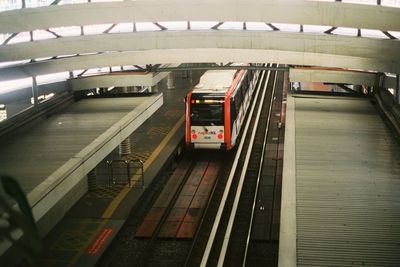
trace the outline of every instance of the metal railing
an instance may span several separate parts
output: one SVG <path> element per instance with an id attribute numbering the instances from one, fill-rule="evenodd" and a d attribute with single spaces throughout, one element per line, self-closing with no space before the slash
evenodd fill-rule
<path id="1" fill-rule="evenodd" d="M 144 187 L 144 165 L 143 161 L 138 159 L 130 160 L 125 160 L 119 159 L 121 160 L 111 160 L 107 161 L 107 165 L 109 170 L 109 175 L 108 184 L 110 188 L 113 185 L 124 185 L 128 184 L 131 188 L 133 182 L 134 186 L 139 181 L 142 187 Z M 122 167 L 123 172 L 117 172 L 118 169 L 121 169 L 121 164 L 126 165 Z M 117 162 L 118 166 L 115 165 Z"/>

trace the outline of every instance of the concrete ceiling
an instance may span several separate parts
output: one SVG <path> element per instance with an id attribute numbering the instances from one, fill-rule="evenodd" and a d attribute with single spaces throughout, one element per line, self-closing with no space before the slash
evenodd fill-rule
<path id="1" fill-rule="evenodd" d="M 61 58 L 35 62 L 9 67 L 0 68 L 0 81 L 59 72 L 110 66 L 145 64 L 198 62 L 250 62 L 259 63 L 272 62 L 277 63 L 368 70 L 383 72 L 400 73 L 400 41 L 321 34 L 239 30 L 177 31 L 166 31 L 107 34 L 68 37 L 0 46 L 0 62 L 96 52 L 90 55 Z M 237 1 L 194 1 L 172 0 L 164 1 L 140 0 L 130 2 L 92 3 L 23 9 L 1 12 L 0 21 L 0 32 L 18 32 L 62 26 L 100 24 L 126 22 L 179 21 L 189 20 L 196 21 L 253 21 L 278 23 L 289 23 L 372 29 L 387 31 L 400 31 L 400 8 L 351 4 L 337 2 L 291 1 L 261 1 L 257 0 Z"/>
<path id="2" fill-rule="evenodd" d="M 140 0 L 138 1 L 110 2 L 106 3 L 86 3 L 82 4 L 53 6 L 6 11 L 0 17 L 0 33 L 7 33 L 29 31 L 37 29 L 45 29 L 53 27 L 91 25 L 95 24 L 128 22 L 179 21 L 254 21 L 273 23 L 282 23 L 316 25 L 323 25 L 335 27 L 348 27 L 380 30 L 385 31 L 400 31 L 400 9 L 396 8 L 335 2 L 328 2 L 293 0 L 273 0 L 265 1 L 255 0 L 237 1 L 221 0 L 217 1 L 213 0 L 170 0 L 166 1 L 154 0 Z"/>

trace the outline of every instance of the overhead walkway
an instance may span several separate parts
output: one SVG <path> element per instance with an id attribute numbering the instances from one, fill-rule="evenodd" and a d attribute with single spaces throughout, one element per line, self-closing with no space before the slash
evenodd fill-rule
<path id="1" fill-rule="evenodd" d="M 170 72 L 111 72 L 106 74 L 83 76 L 77 77 L 70 80 L 72 89 L 73 91 L 85 90 L 95 88 L 114 87 L 129 87 L 133 86 L 146 87 L 150 88 L 151 92 L 152 87 L 156 86 L 160 81 L 170 75 Z M 177 67 L 181 64 L 165 64 L 160 67 L 171 68 Z"/>
<path id="2" fill-rule="evenodd" d="M 63 111 L 53 115 L 47 119 L 40 122 L 36 125 L 12 135 L 7 140 L 3 139 L 0 148 L 0 169 L 2 174 L 8 174 L 16 178 L 25 193 L 32 208 L 33 215 L 42 236 L 50 230 L 66 212 L 88 189 L 86 175 L 90 171 L 147 119 L 163 104 L 163 94 L 156 94 L 139 97 L 129 97 L 86 99 L 73 104 Z M 0 243 L 0 255 L 8 248 L 9 244 L 5 241 Z"/>
<path id="3" fill-rule="evenodd" d="M 288 97 L 284 161 L 279 261 L 280 266 L 344 266 L 355 265 L 378 266 L 397 266 L 400 261 L 400 226 L 398 222 L 400 215 L 400 178 L 400 147 L 368 99 L 343 97 L 292 95 Z"/>

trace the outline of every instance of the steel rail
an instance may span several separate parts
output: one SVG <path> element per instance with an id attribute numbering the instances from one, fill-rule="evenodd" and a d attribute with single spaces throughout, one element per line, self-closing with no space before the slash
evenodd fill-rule
<path id="1" fill-rule="evenodd" d="M 231 210 L 229 219 L 222 246 L 219 257 L 217 266 L 223 266 L 228 246 L 230 239 L 233 226 L 243 186 L 245 176 L 246 176 L 247 169 L 253 147 L 259 121 L 261 114 L 262 109 L 264 102 L 268 84 L 268 80 L 270 76 L 270 72 L 268 72 L 266 81 L 262 92 L 261 101 L 258 106 L 258 108 L 255 120 L 250 139 L 249 145 L 247 149 L 245 158 L 239 180 L 239 183 L 236 192 L 232 209 Z"/>
<path id="2" fill-rule="evenodd" d="M 195 235 L 193 239 L 193 241 L 186 258 L 183 266 L 189 266 L 190 257 L 192 256 L 194 250 L 194 246 L 198 240 L 200 235 L 200 230 L 202 227 L 205 221 L 205 217 L 209 208 L 211 205 L 213 197 L 217 188 L 217 186 L 218 182 L 216 181 L 213 186 L 212 191 L 207 202 L 207 204 L 204 212 L 198 227 L 199 230 L 197 230 Z M 219 172 L 217 179 L 219 179 L 221 172 L 221 170 L 219 170 L 220 174 Z M 225 161 L 224 159 L 221 163 L 221 166 L 223 166 Z"/>
<path id="3" fill-rule="evenodd" d="M 271 97 L 270 103 L 269 112 L 267 123 L 264 135 L 262 150 L 260 163 L 258 172 L 257 177 L 255 193 L 250 220 L 247 238 L 246 242 L 245 251 L 242 264 L 243 267 L 246 266 L 247 254 L 253 227 L 252 226 L 254 218 L 255 210 L 259 191 L 259 187 L 262 169 L 262 167 L 264 163 L 264 158 L 267 142 L 268 132 L 270 127 L 270 123 L 272 110 L 272 104 L 274 100 L 274 96 L 275 92 L 276 82 L 278 74 L 276 74 L 274 80 Z"/>
<path id="4" fill-rule="evenodd" d="M 232 166 L 222 198 L 220 203 L 214 223 L 210 234 L 207 243 L 201 262 L 200 267 L 206 267 L 215 238 L 218 227 L 221 220 L 223 209 L 224 211 L 226 201 L 231 187 L 232 182 L 238 163 L 239 159 L 248 131 L 249 131 L 250 119 L 248 119 L 246 123 L 240 143 Z M 262 72 L 260 80 L 261 81 L 258 85 L 257 91 L 253 101 L 249 115 L 249 118 L 251 118 L 253 114 L 255 107 L 256 101 L 255 101 L 258 97 L 262 83 L 262 81 L 264 78 L 265 72 Z"/>
<path id="5" fill-rule="evenodd" d="M 174 193 L 172 198 L 168 204 L 165 211 L 162 215 L 159 221 L 156 226 L 154 231 L 148 243 L 144 252 L 135 264 L 138 266 L 146 266 L 146 263 L 154 249 L 156 240 L 158 237 L 163 225 L 166 221 L 172 210 L 181 192 L 192 172 L 195 167 L 198 157 L 194 157 L 196 158 L 190 160 L 190 164 L 184 176 L 180 182 L 178 187 Z"/>

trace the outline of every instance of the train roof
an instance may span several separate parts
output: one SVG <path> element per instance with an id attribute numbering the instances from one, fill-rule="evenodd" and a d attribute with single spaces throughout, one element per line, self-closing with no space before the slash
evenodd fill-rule
<path id="1" fill-rule="evenodd" d="M 219 92 L 223 93 L 227 91 L 230 87 L 235 77 L 236 70 L 209 70 L 204 73 L 199 82 L 194 88 L 193 93 L 200 93 Z"/>

